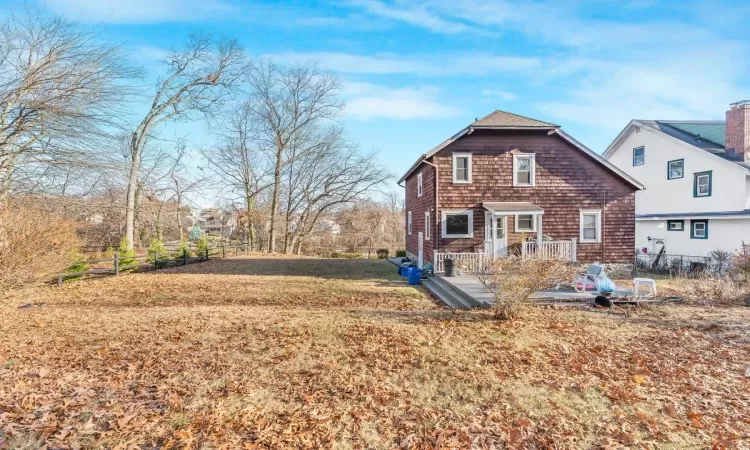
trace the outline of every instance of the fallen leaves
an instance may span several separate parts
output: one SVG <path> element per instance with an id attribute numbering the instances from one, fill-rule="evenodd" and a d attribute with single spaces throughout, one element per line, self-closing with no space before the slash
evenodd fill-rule
<path id="1" fill-rule="evenodd" d="M 364 261 L 331 268 L 329 261 L 281 260 L 290 267 L 286 276 L 280 263 L 240 259 L 212 262 L 166 273 L 128 275 L 37 292 L 48 304 L 43 308 L 3 309 L 0 322 L 0 449 L 12 439 L 40 440 L 51 448 L 246 448 L 559 448 L 652 447 L 736 448 L 750 434 L 750 399 L 744 374 L 750 348 L 745 340 L 720 338 L 738 328 L 674 326 L 670 309 L 657 319 L 636 314 L 628 318 L 575 311 L 537 311 L 512 324 L 495 322 L 484 312 L 445 314 L 418 291 L 392 276 L 393 269 L 382 262 Z M 142 284 L 143 295 L 131 287 Z"/>

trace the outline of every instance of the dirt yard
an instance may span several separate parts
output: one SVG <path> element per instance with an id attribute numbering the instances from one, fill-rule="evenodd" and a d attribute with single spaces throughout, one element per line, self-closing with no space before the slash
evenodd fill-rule
<path id="1" fill-rule="evenodd" d="M 631 447 L 675 449 L 750 448 L 750 378 L 744 375 L 750 364 L 750 308 L 655 307 L 625 311 L 534 309 L 516 323 L 498 322 L 487 312 L 450 313 L 434 305 L 419 289 L 407 286 L 384 261 L 252 257 L 220 260 L 152 273 L 134 274 L 17 292 L 0 301 L 0 448 L 110 448 L 114 449 L 219 448 L 612 448 Z M 43 306 L 18 307 L 40 301 Z"/>

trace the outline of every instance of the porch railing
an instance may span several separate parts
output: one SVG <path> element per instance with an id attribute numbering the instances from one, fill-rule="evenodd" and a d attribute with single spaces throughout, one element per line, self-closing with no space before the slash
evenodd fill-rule
<path id="1" fill-rule="evenodd" d="M 454 263 L 466 271 L 471 272 L 477 272 L 483 270 L 492 259 L 492 256 L 481 252 L 471 253 L 440 253 L 436 252 L 434 255 L 434 271 L 438 273 L 444 273 L 445 269 L 445 261 L 448 256 L 454 260 Z"/>
<path id="2" fill-rule="evenodd" d="M 526 258 L 534 256 L 544 259 L 556 259 L 566 261 L 577 261 L 577 256 L 576 252 L 577 248 L 577 243 L 576 239 L 562 241 L 544 241 L 539 244 L 534 241 L 522 243 L 522 257 Z"/>

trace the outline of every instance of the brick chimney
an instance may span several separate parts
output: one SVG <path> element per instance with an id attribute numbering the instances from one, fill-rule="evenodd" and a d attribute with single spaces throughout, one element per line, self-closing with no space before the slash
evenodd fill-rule
<path id="1" fill-rule="evenodd" d="M 750 100 L 746 100 L 730 104 L 730 108 L 726 113 L 726 143 L 725 141 L 726 154 L 734 159 L 750 162 Z"/>

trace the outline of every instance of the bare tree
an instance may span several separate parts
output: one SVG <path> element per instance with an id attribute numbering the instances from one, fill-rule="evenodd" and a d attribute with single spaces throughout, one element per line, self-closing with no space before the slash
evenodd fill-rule
<path id="1" fill-rule="evenodd" d="M 290 196 L 292 204 L 289 208 L 288 244 L 286 251 L 300 253 L 303 243 L 315 230 L 321 218 L 341 207 L 361 199 L 392 176 L 382 168 L 374 153 L 363 154 L 358 148 L 345 141 L 338 130 L 325 134 L 330 137 L 319 145 L 317 153 L 308 155 L 305 159 L 296 161 L 298 181 L 291 184 L 290 188 L 298 191 Z"/>
<path id="2" fill-rule="evenodd" d="M 291 67 L 280 67 L 269 61 L 260 60 L 250 72 L 251 110 L 253 123 L 257 126 L 259 142 L 263 150 L 268 151 L 273 167 L 273 179 L 270 210 L 269 252 L 274 252 L 276 244 L 276 225 L 282 188 L 282 178 L 285 167 L 294 160 L 317 150 L 320 143 L 307 139 L 307 135 L 322 124 L 335 118 L 340 114 L 343 105 L 339 98 L 341 83 L 335 75 L 320 70 L 313 64 L 297 64 Z"/>
<path id="3" fill-rule="evenodd" d="M 124 116 L 123 102 L 133 91 L 127 87 L 130 80 L 140 74 L 139 69 L 128 61 L 120 48 L 98 43 L 96 34 L 81 30 L 78 25 L 58 18 L 49 17 L 38 11 L 27 9 L 17 15 L 13 15 L 0 22 L 0 209 L 7 203 L 11 192 L 11 183 L 20 168 L 35 166 L 34 171 L 26 171 L 24 180 L 46 180 L 51 168 L 76 165 L 83 167 L 95 160 L 93 154 L 111 145 L 111 131 L 119 128 L 121 123 L 117 120 Z M 32 172 L 42 177 L 27 176 Z"/>
<path id="4" fill-rule="evenodd" d="M 209 35 L 190 35 L 184 50 L 172 52 L 164 62 L 168 69 L 168 75 L 157 83 L 155 95 L 148 111 L 143 119 L 132 133 L 130 141 L 130 168 L 128 182 L 126 206 L 126 238 L 132 247 L 135 231 L 135 212 L 136 194 L 143 153 L 155 127 L 170 121 L 190 121 L 202 117 L 211 116 L 231 94 L 241 80 L 246 68 L 245 55 L 236 40 L 215 39 Z"/>
<path id="5" fill-rule="evenodd" d="M 268 179 L 269 170 L 267 162 L 257 147 L 258 139 L 250 103 L 246 102 L 235 108 L 231 114 L 227 128 L 222 137 L 222 143 L 203 152 L 209 168 L 223 186 L 223 190 L 227 190 L 233 196 L 232 200 L 239 199 L 245 211 L 241 214 L 248 252 L 255 247 L 256 202 L 258 195 L 270 186 Z"/>
<path id="6" fill-rule="evenodd" d="M 165 198 L 166 202 L 174 202 L 176 209 L 176 217 L 179 234 L 181 239 L 185 238 L 185 232 L 182 218 L 183 208 L 187 201 L 187 196 L 201 189 L 206 180 L 202 168 L 198 168 L 200 175 L 190 174 L 184 163 L 184 159 L 186 151 L 186 145 L 182 142 L 178 142 L 177 146 L 176 153 L 171 159 L 171 164 L 168 173 L 170 183 L 165 190 L 169 195 Z"/>

